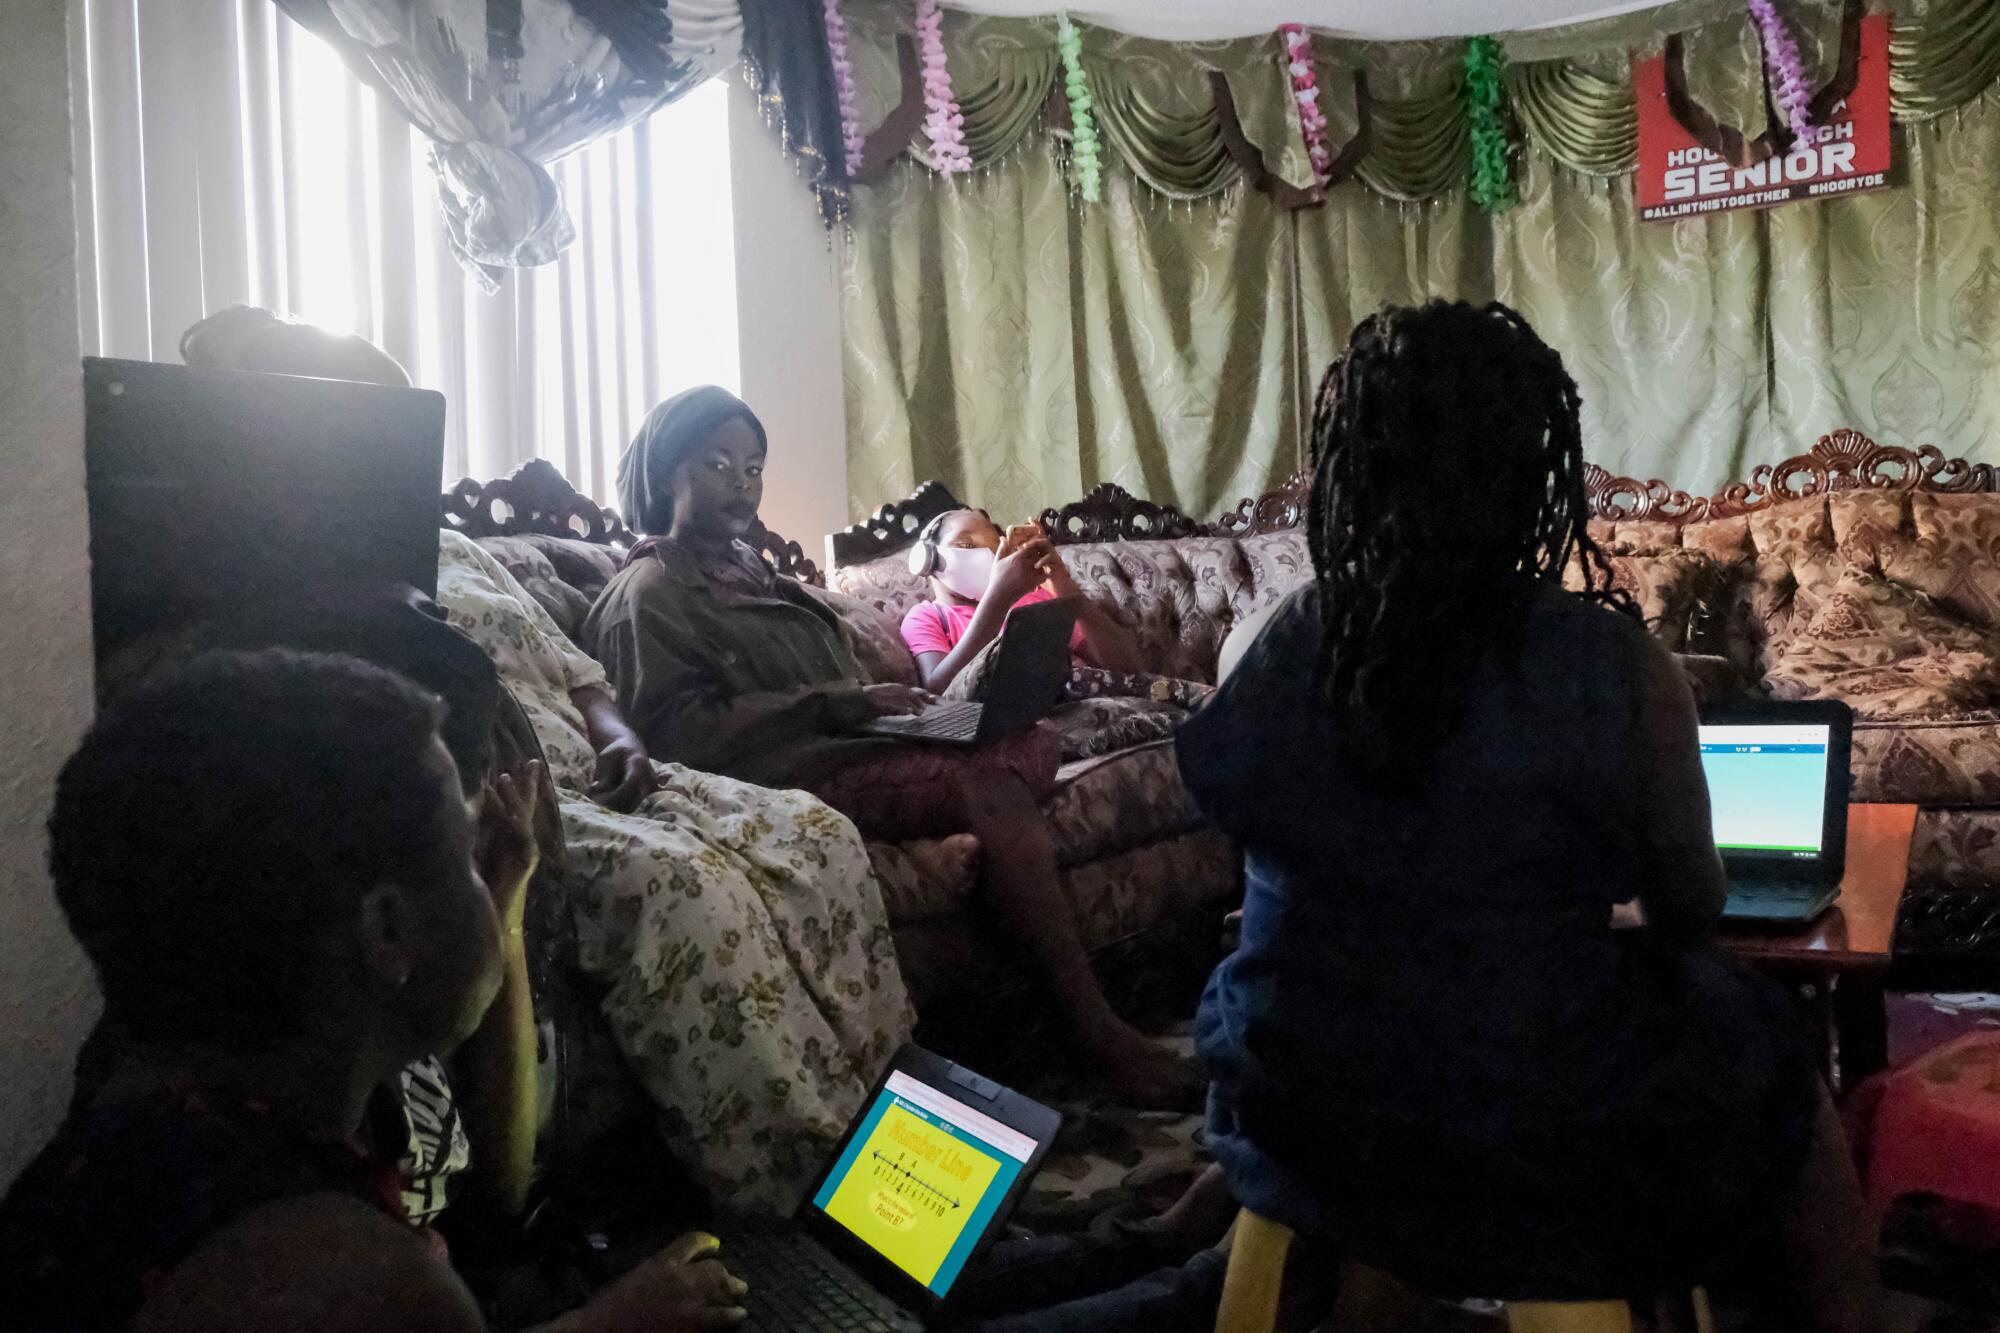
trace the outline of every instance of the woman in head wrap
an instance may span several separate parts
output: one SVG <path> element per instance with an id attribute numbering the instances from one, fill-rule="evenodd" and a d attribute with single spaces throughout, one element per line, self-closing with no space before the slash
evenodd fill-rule
<path id="1" fill-rule="evenodd" d="M 664 1137 L 720 1204 L 741 1211 L 785 1212 L 797 1201 L 914 1021 L 867 849 L 849 821 L 803 792 L 771 792 L 652 759 L 615 702 L 600 666 L 576 647 L 507 569 L 480 544 L 449 530 L 441 532 L 437 598 L 452 624 L 485 651 L 536 734 L 560 808 L 565 854 L 562 878 L 576 918 L 577 964 L 602 990 L 601 1007 L 626 1062 L 659 1108 Z M 182 343 L 190 364 L 407 385 L 401 366 L 374 346 L 237 306 L 193 328 Z"/>
<path id="2" fill-rule="evenodd" d="M 1023 946 L 1054 990 L 1082 1049 L 1118 1091 L 1141 1104 L 1171 1104 L 1191 1096 L 1193 1072 L 1135 1031 L 1112 1010 L 1093 974 L 1059 882 L 1055 849 L 1039 804 L 1053 787 L 1059 746 L 1042 728 L 966 753 L 862 734 L 873 717 L 914 713 L 929 697 L 909 686 L 859 683 L 854 656 L 834 614 L 795 581 L 778 577 L 743 539 L 756 525 L 766 454 L 765 431 L 747 405 L 723 389 L 704 385 L 657 405 L 620 462 L 619 494 L 629 521 L 648 537 L 603 592 L 584 625 L 583 640 L 608 672 L 625 713 L 653 753 L 688 765 L 777 788 L 807 788 L 855 821 L 867 837 L 891 840 L 971 832 L 982 843 L 982 894 L 1002 929 Z"/>

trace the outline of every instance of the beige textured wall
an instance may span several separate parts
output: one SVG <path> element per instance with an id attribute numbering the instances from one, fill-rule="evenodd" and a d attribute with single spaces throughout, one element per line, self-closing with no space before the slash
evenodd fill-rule
<path id="1" fill-rule="evenodd" d="M 66 1096 L 73 1049 L 97 1011 L 94 985 L 60 920 L 43 871 L 44 823 L 53 776 L 88 719 L 91 685 L 73 204 L 64 0 L 0 0 L 0 535 L 0 820 L 0 1180 L 11 1179 L 56 1121 Z"/>
<path id="2" fill-rule="evenodd" d="M 762 516 L 768 527 L 799 543 L 813 559 L 824 561 L 824 535 L 848 523 L 845 418 L 836 239 L 822 228 L 812 196 L 758 114 L 756 100 L 733 74 L 729 118 L 742 398 L 759 414 L 771 439 L 771 454 Z"/>

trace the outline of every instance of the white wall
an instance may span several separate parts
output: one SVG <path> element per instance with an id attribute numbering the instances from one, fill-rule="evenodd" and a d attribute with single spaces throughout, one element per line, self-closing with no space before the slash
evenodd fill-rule
<path id="1" fill-rule="evenodd" d="M 88 720 L 91 691 L 85 512 L 65 0 L 0 0 L 0 1181 L 11 1179 L 57 1120 L 67 1095 L 73 1049 L 96 1014 L 95 988 L 59 917 L 44 874 L 44 824 L 53 776 Z"/>
<path id="2" fill-rule="evenodd" d="M 824 563 L 824 536 L 848 523 L 837 238 L 821 226 L 813 196 L 780 148 L 775 132 L 761 122 L 755 96 L 732 74 L 729 118 L 742 398 L 756 411 L 770 434 L 771 452 L 762 516 L 767 526 L 802 545 L 807 555 Z"/>

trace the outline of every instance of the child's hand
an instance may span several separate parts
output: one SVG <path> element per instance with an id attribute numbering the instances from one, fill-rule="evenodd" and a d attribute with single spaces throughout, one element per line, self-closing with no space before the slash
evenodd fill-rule
<path id="1" fill-rule="evenodd" d="M 727 1271 L 719 1259 L 720 1244 L 713 1236 L 696 1233 L 684 1236 L 606 1288 L 559 1326 L 569 1333 L 704 1333 L 735 1328 L 749 1317 L 741 1303 L 749 1287 Z"/>
<path id="2" fill-rule="evenodd" d="M 1004 559 L 1029 543 L 1048 540 L 1039 523 L 1029 523 L 1015 525 L 1007 530 L 996 553 L 996 559 Z"/>
<path id="3" fill-rule="evenodd" d="M 523 920 L 527 885 L 538 865 L 539 851 L 533 828 L 536 808 L 545 775 L 541 761 L 532 761 L 515 773 L 503 773 L 488 783 L 483 796 L 475 839 L 475 865 L 487 886 L 504 931 L 515 934 Z"/>
<path id="4" fill-rule="evenodd" d="M 1055 549 L 1051 547 L 1041 565 L 1046 588 L 1057 598 L 1067 598 L 1081 596 L 1081 591 L 1073 576 Z"/>
<path id="5" fill-rule="evenodd" d="M 1045 565 L 1057 559 L 1052 548 L 1044 538 L 1038 537 L 997 560 L 986 595 L 988 599 L 997 598 L 1002 606 L 1011 607 L 1049 578 Z"/>

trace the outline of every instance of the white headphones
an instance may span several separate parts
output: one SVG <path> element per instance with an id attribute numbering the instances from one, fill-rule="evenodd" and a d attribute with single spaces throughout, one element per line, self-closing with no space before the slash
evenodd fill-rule
<path id="1" fill-rule="evenodd" d="M 908 559 L 908 569 L 916 577 L 927 578 L 936 574 L 942 566 L 943 558 L 938 541 L 943 521 L 954 514 L 964 512 L 975 512 L 984 515 L 986 511 L 969 507 L 947 511 L 932 518 L 918 533 L 916 545 L 912 547 Z"/>
<path id="2" fill-rule="evenodd" d="M 915 545 L 911 548 L 908 558 L 908 568 L 913 576 L 924 578 L 932 576 L 942 564 L 942 558 L 936 542 L 943 519 L 952 511 L 934 517 L 919 531 Z"/>

